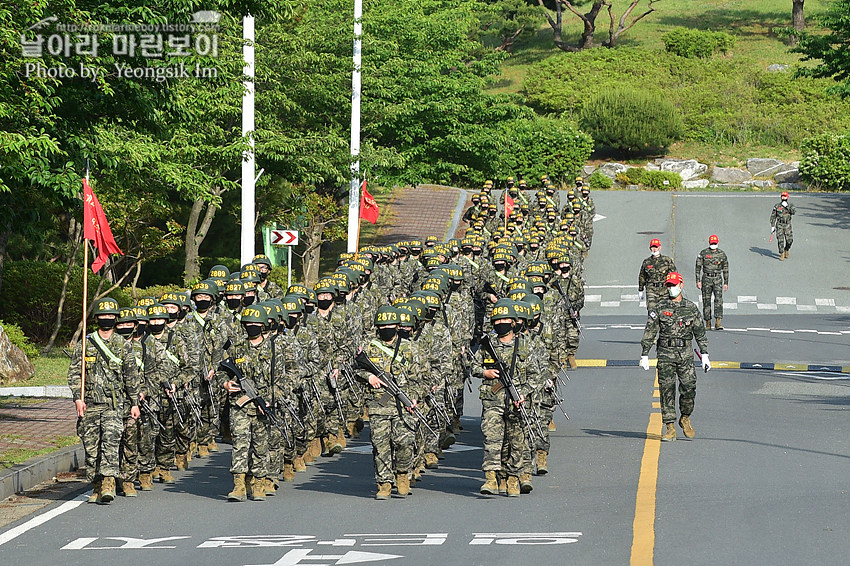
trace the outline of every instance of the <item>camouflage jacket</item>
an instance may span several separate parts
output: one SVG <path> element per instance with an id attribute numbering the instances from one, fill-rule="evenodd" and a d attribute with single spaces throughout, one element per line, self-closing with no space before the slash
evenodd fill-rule
<path id="1" fill-rule="evenodd" d="M 647 356 L 653 344 L 657 344 L 657 354 L 660 359 L 665 357 L 684 354 L 689 355 L 692 339 L 697 341 L 700 353 L 708 355 L 708 341 L 706 337 L 706 331 L 700 310 L 694 303 L 682 297 L 680 301 L 674 301 L 667 296 L 658 301 L 655 310 L 649 312 L 644 334 L 641 343 L 643 356 Z"/>
<path id="2" fill-rule="evenodd" d="M 695 270 L 695 280 L 700 281 L 703 276 L 708 278 L 719 277 L 722 275 L 723 284 L 728 284 L 729 277 L 728 264 L 728 260 L 725 252 L 719 249 L 713 250 L 709 248 L 705 248 L 699 254 L 696 259 Z"/>
<path id="3" fill-rule="evenodd" d="M 273 281 L 267 279 L 265 287 L 259 285 L 256 287 L 257 301 L 260 302 L 273 298 L 282 299 L 285 295 L 283 289 Z"/>
<path id="4" fill-rule="evenodd" d="M 527 336 L 519 336 L 516 348 L 517 355 L 515 368 L 513 376 L 513 382 L 518 392 L 529 400 L 533 391 L 539 388 L 541 379 L 545 380 L 545 366 L 541 358 L 539 350 L 531 344 L 531 339 Z M 494 369 L 495 361 L 482 347 L 473 361 L 472 368 L 473 377 L 481 379 L 482 383 L 479 388 L 479 398 L 483 400 L 494 400 L 505 399 L 507 392 L 499 379 L 485 379 L 483 373 L 485 369 Z M 511 367 L 513 358 L 515 342 L 502 343 L 492 332 L 490 338 L 496 352 L 507 367 Z"/>
<path id="5" fill-rule="evenodd" d="M 273 382 L 271 374 L 272 368 L 272 352 L 271 339 L 265 338 L 257 345 L 252 344 L 244 334 L 232 347 L 230 351 L 232 360 L 246 378 L 252 379 L 256 386 L 258 394 L 265 402 L 270 403 L 273 396 Z M 235 377 L 219 367 L 217 381 L 222 384 L 226 381 L 236 381 Z M 232 405 L 244 394 L 240 392 L 228 393 Z M 255 404 L 245 405 L 250 413 L 256 413 Z"/>
<path id="6" fill-rule="evenodd" d="M 667 256 L 661 255 L 657 257 L 651 256 L 643 260 L 639 275 L 638 286 L 638 290 L 642 291 L 648 286 L 663 287 L 668 273 L 677 271 L 674 260 Z"/>
<path id="7" fill-rule="evenodd" d="M 122 412 L 130 399 L 133 406 L 138 398 L 138 384 L 137 367 L 131 344 L 115 331 L 108 340 L 102 340 L 97 330 L 76 345 L 68 372 L 68 383 L 75 401 L 80 399 L 82 386 L 81 380 L 82 364 L 86 363 L 85 390 L 84 402 L 88 406 L 102 406 Z M 82 351 L 85 344 L 85 355 Z M 98 342 L 104 346 L 100 348 Z"/>
<path id="8" fill-rule="evenodd" d="M 783 206 L 781 202 L 773 206 L 770 218 L 770 222 L 772 226 L 777 225 L 791 224 L 791 217 L 796 213 L 794 205 L 789 203 L 787 206 Z"/>
<path id="9" fill-rule="evenodd" d="M 420 350 L 410 342 L 396 337 L 392 343 L 387 344 L 377 339 L 372 340 L 364 349 L 365 353 L 377 367 L 390 375 L 401 390 L 413 400 L 418 400 L 417 392 L 422 390 L 423 375 L 429 368 L 428 362 L 422 360 Z M 397 408 L 394 396 L 383 387 L 376 389 L 368 385 L 369 372 L 360 368 L 356 373 L 358 379 L 367 384 L 364 390 L 366 403 L 371 414 L 392 414 L 396 412 Z"/>

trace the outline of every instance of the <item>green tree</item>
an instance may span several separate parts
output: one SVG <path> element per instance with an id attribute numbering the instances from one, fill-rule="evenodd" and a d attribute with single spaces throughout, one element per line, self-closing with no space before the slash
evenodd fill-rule
<path id="1" fill-rule="evenodd" d="M 845 97 L 850 96 L 850 51 L 847 46 L 850 42 L 850 0 L 834 0 L 828 4 L 825 12 L 815 18 L 820 30 L 813 32 L 803 32 L 799 34 L 799 42 L 791 51 L 803 54 L 803 61 L 819 61 L 818 65 L 801 67 L 797 71 L 798 76 L 823 77 L 833 78 L 839 83 L 829 90 Z"/>

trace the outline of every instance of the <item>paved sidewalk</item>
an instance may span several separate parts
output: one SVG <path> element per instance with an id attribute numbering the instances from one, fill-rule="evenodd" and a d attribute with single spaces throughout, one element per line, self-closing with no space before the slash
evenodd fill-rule
<path id="1" fill-rule="evenodd" d="M 0 466 L 4 466 L 6 453 L 11 450 L 23 448 L 34 451 L 55 446 L 55 440 L 60 437 L 76 436 L 76 415 L 73 404 L 69 399 L 15 398 L 0 402 Z"/>
<path id="2" fill-rule="evenodd" d="M 466 191 L 460 189 L 438 185 L 421 185 L 399 189 L 390 206 L 392 217 L 384 231 L 384 235 L 376 240 L 377 245 L 386 245 L 405 240 L 416 239 L 422 240 L 432 235 L 443 241 L 455 237 L 455 218 L 461 215 L 468 200 Z"/>

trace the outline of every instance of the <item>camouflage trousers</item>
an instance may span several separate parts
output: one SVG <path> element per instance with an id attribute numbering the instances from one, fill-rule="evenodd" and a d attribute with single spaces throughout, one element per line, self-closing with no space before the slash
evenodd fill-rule
<path id="1" fill-rule="evenodd" d="M 793 242 L 793 236 L 791 223 L 781 224 L 777 223 L 775 235 L 779 253 L 789 250 Z"/>
<path id="2" fill-rule="evenodd" d="M 721 275 L 715 277 L 703 277 L 701 283 L 703 318 L 705 320 L 709 320 L 713 318 L 723 318 L 723 283 Z M 712 318 L 712 298 L 714 299 L 713 308 L 714 315 Z"/>
<path id="3" fill-rule="evenodd" d="M 648 283 L 645 288 L 646 296 L 646 302 L 647 312 L 654 311 L 657 304 L 660 299 L 668 295 L 668 292 L 665 286 L 658 287 Z"/>
<path id="4" fill-rule="evenodd" d="M 662 416 L 662 421 L 667 424 L 676 421 L 676 387 L 678 378 L 679 409 L 680 415 L 687 416 L 692 414 L 695 402 L 697 377 L 695 370 L 693 354 L 689 346 L 685 348 L 662 349 L 658 354 L 657 368 Z"/>
<path id="5" fill-rule="evenodd" d="M 481 427 L 484 438 L 484 456 L 482 468 L 484 472 L 505 470 L 508 475 L 517 476 L 522 472 L 529 452 L 529 447 L 519 412 L 512 407 L 508 409 L 503 393 L 494 399 L 482 399 L 482 416 Z"/>
<path id="6" fill-rule="evenodd" d="M 83 417 L 78 417 L 76 431 L 82 442 L 85 452 L 86 475 L 89 482 L 105 477 L 119 477 L 119 447 L 123 431 L 123 421 L 121 412 L 104 406 L 88 405 Z"/>
<path id="7" fill-rule="evenodd" d="M 201 402 L 201 423 L 198 427 L 197 432 L 197 441 L 199 445 L 207 445 L 213 442 L 219 431 L 219 415 L 220 399 L 216 398 L 211 399 L 206 385 L 203 383 L 200 396 Z M 215 413 L 213 410 L 213 404 L 215 404 Z"/>
<path id="8" fill-rule="evenodd" d="M 233 440 L 231 473 L 236 474 L 250 473 L 257 478 L 264 478 L 268 476 L 270 467 L 269 440 L 269 424 L 267 419 L 259 414 L 254 404 L 250 403 L 240 408 L 235 403 L 231 403 L 230 412 L 231 433 Z"/>
<path id="9" fill-rule="evenodd" d="M 122 481 L 135 481 L 140 473 L 149 473 L 155 469 L 155 445 L 159 427 L 152 423 L 147 415 L 143 414 L 139 419 L 126 418 L 124 424 L 124 431 L 120 448 L 120 477 Z"/>
<path id="10" fill-rule="evenodd" d="M 542 392 L 542 401 L 534 405 L 534 409 L 537 415 L 543 430 L 543 438 L 536 437 L 534 450 L 542 450 L 548 453 L 550 449 L 550 437 L 549 424 L 553 419 L 553 414 L 554 408 L 551 403 L 550 394 Z"/>
<path id="11" fill-rule="evenodd" d="M 405 473 L 410 472 L 414 456 L 416 423 L 414 416 L 401 416 L 395 407 L 389 407 L 369 406 L 369 421 L 376 482 L 380 484 L 392 482 L 396 472 Z"/>
<path id="12" fill-rule="evenodd" d="M 175 456 L 176 438 L 178 425 L 177 418 L 174 408 L 169 399 L 163 398 L 160 404 L 160 409 L 158 417 L 165 429 L 160 429 L 155 442 L 156 466 L 164 470 L 174 469 L 175 463 Z"/>

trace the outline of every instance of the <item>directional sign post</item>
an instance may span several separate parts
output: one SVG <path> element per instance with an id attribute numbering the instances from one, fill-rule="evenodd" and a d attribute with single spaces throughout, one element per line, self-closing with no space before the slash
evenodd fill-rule
<path id="1" fill-rule="evenodd" d="M 271 241 L 272 245 L 281 246 L 287 246 L 287 269 L 288 273 L 287 278 L 287 287 L 291 286 L 291 275 L 292 271 L 291 267 L 292 261 L 292 247 L 298 244 L 299 240 L 299 232 L 295 230 L 271 230 Z"/>

